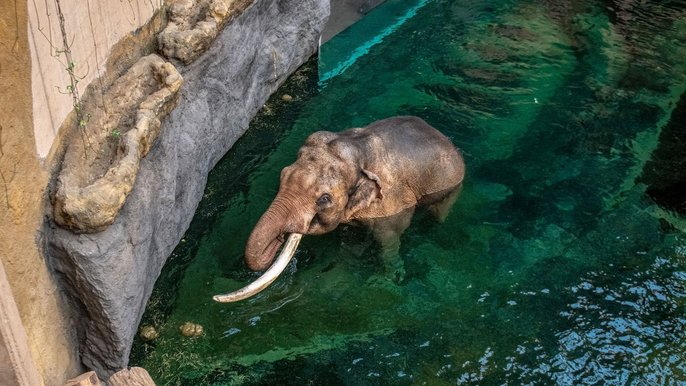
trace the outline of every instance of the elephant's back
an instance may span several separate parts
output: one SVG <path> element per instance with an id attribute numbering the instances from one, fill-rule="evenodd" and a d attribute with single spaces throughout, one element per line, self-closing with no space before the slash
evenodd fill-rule
<path id="1" fill-rule="evenodd" d="M 365 132 L 379 137 L 383 139 L 385 145 L 392 151 L 399 151 L 405 153 L 418 153 L 430 155 L 434 152 L 441 151 L 456 150 L 455 146 L 446 136 L 419 117 L 413 116 L 398 116 L 377 121 L 372 123 L 365 128 Z"/>
<path id="2" fill-rule="evenodd" d="M 369 134 L 380 138 L 390 154 L 394 154 L 395 162 L 399 163 L 403 172 L 408 174 L 407 179 L 420 196 L 451 188 L 460 184 L 465 176 L 465 167 L 462 155 L 449 138 L 420 118 L 413 116 L 398 116 L 374 122 L 365 128 Z"/>

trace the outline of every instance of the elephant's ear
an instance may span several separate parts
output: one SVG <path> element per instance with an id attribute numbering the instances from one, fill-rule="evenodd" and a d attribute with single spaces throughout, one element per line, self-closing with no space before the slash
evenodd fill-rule
<path id="1" fill-rule="evenodd" d="M 358 181 L 349 197 L 345 213 L 346 218 L 350 219 L 357 212 L 369 206 L 374 200 L 383 198 L 383 192 L 381 186 L 381 182 L 378 176 L 374 173 L 364 169 L 363 168 L 361 177 Z"/>

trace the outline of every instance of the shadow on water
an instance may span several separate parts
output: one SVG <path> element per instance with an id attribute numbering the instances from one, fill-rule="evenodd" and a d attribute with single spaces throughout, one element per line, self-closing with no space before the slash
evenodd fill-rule
<path id="1" fill-rule="evenodd" d="M 152 342 L 135 341 L 130 363 L 145 367 L 160 385 L 321 384 L 331 385 L 428 384 L 562 384 L 670 385 L 686 382 L 686 223 L 683 198 L 684 172 L 683 128 L 686 87 L 686 5 L 676 2 L 586 1 L 436 1 L 420 2 L 414 13 L 368 47 L 339 74 L 321 83 L 313 60 L 297 72 L 254 119 L 249 130 L 210 175 L 206 192 L 189 231 L 172 255 L 155 287 L 142 324 L 155 325 L 161 336 Z M 311 132 L 322 129 L 337 131 L 394 115 L 417 114 L 446 134 L 464 152 L 469 171 L 463 192 L 445 223 L 439 224 L 420 212 L 403 236 L 399 260 L 407 274 L 399 284 L 385 278 L 376 243 L 364 229 L 345 226 L 327 235 L 304 238 L 293 262 L 274 285 L 253 299 L 230 305 L 213 304 L 211 295 L 240 287 L 256 277 L 242 263 L 243 248 L 249 232 L 276 192 L 280 169 L 292 162 L 301 143 Z M 370 41 L 353 27 L 329 41 L 333 62 L 346 61 L 348 48 Z M 187 319 L 203 325 L 207 333 L 199 338 L 181 338 L 177 327 Z M 295 97 L 291 103 L 280 99 L 285 92 Z"/>

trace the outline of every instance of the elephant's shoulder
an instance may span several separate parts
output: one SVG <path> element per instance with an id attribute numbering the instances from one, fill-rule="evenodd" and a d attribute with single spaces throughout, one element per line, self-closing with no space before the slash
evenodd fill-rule
<path id="1" fill-rule="evenodd" d="M 385 194 L 383 198 L 374 202 L 370 207 L 370 217 L 386 217 L 394 215 L 408 208 L 413 207 L 417 204 L 418 200 L 416 195 L 409 187 L 401 184 L 385 187 Z"/>

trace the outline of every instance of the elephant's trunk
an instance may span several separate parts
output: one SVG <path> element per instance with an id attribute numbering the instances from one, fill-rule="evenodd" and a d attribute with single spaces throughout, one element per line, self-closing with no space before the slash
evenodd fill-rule
<path id="1" fill-rule="evenodd" d="M 254 271 L 264 271 L 271 265 L 274 260 L 276 253 L 285 240 L 285 233 L 305 233 L 306 229 L 300 229 L 303 227 L 294 225 L 303 221 L 298 221 L 297 211 L 293 210 L 295 204 L 292 198 L 288 198 L 288 195 L 280 193 L 275 199 L 257 223 L 250 236 L 246 245 L 245 254 L 245 261 L 248 267 Z"/>
<path id="2" fill-rule="evenodd" d="M 293 256 L 302 235 L 307 229 L 312 219 L 307 214 L 307 210 L 299 210 L 295 208 L 302 208 L 305 201 L 297 195 L 280 192 L 265 213 L 263 214 L 253 230 L 247 242 L 245 253 L 245 261 L 249 268 L 255 271 L 262 271 L 267 270 L 260 278 L 243 288 L 233 292 L 214 296 L 214 300 L 220 302 L 232 302 L 244 299 L 259 293 L 275 280 L 283 271 Z M 288 240 L 278 258 L 274 261 L 276 252 L 283 243 L 286 233 L 290 233 Z"/>

